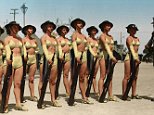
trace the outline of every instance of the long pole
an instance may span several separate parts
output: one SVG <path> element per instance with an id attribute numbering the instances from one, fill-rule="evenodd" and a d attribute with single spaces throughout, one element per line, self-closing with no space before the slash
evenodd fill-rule
<path id="1" fill-rule="evenodd" d="M 19 13 L 15 12 L 19 9 L 10 9 L 13 10 L 13 13 L 9 13 L 14 15 L 14 22 L 15 20 L 16 13 L 17 14 Z"/>
<path id="2" fill-rule="evenodd" d="M 150 24 L 153 24 L 153 29 L 152 38 L 153 50 L 153 68 L 154 66 L 154 16 L 153 18 L 153 22 Z"/>
<path id="3" fill-rule="evenodd" d="M 23 13 L 23 26 L 25 26 L 25 16 L 26 12 L 28 9 L 29 8 L 25 6 L 25 2 L 21 7 L 21 9 Z"/>

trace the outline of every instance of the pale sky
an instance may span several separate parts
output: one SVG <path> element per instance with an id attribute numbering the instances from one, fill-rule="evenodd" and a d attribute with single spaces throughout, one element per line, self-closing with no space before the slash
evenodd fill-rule
<path id="1" fill-rule="evenodd" d="M 11 13 L 11 9 L 16 9 L 14 8 L 20 9 L 16 12 L 20 13 L 16 15 L 16 21 L 21 24 L 22 27 L 23 25 L 23 16 L 22 12 L 20 8 L 24 2 L 28 8 L 27 12 L 26 13 L 26 24 L 31 24 L 35 26 L 36 26 L 37 30 L 36 34 L 40 37 L 43 35 L 41 28 L 40 30 L 40 25 L 47 20 L 49 20 L 55 22 L 58 18 L 59 20 L 59 24 L 65 23 L 69 23 L 68 19 L 71 18 L 71 19 L 80 18 L 84 20 L 85 20 L 86 24 L 85 29 L 84 27 L 83 32 L 86 36 L 87 34 L 85 30 L 86 30 L 86 28 L 92 25 L 96 26 L 98 29 L 98 26 L 102 21 L 107 20 L 111 21 L 114 25 L 110 33 L 113 35 L 114 39 L 120 42 L 120 32 L 122 32 L 123 38 L 122 42 L 125 44 L 125 40 L 128 35 L 125 28 L 128 24 L 133 23 L 135 23 L 139 29 L 139 31 L 137 35 L 141 40 L 141 47 L 139 52 L 142 53 L 144 46 L 149 39 L 150 39 L 152 31 L 153 31 L 153 27 L 151 23 L 154 16 L 154 0 L 0 0 L 0 26 L 2 27 L 9 22 L 13 20 L 13 16 Z M 100 32 L 99 34 L 96 36 L 99 36 Z"/>

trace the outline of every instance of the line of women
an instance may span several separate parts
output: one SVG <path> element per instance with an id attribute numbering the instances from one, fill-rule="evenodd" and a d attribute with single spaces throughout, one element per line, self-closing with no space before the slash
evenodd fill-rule
<path id="1" fill-rule="evenodd" d="M 43 83 L 43 77 L 46 71 L 45 64 L 44 60 L 46 60 L 48 65 L 52 64 L 51 69 L 48 80 L 51 97 L 51 104 L 55 107 L 61 107 L 62 105 L 57 101 L 56 90 L 57 90 L 56 86 L 58 73 L 60 69 L 62 69 L 63 77 L 63 81 L 66 92 L 66 97 L 69 97 L 71 92 L 72 79 L 75 72 L 71 70 L 72 66 L 71 50 L 72 52 L 73 50 L 75 59 L 81 66 L 79 73 L 79 87 L 81 92 L 82 100 L 83 104 L 92 104 L 86 95 L 87 80 L 91 71 L 94 71 L 93 80 L 93 86 L 94 92 L 99 98 L 102 93 L 105 79 L 109 71 L 108 68 L 108 59 L 112 60 L 112 63 L 117 63 L 118 60 L 116 58 L 113 54 L 114 48 L 114 41 L 113 37 L 109 33 L 113 26 L 113 24 L 109 21 L 103 21 L 99 26 L 102 32 L 98 39 L 96 37 L 98 30 L 95 26 L 91 26 L 86 29 L 89 35 L 87 38 L 82 32 L 82 30 L 86 24 L 85 21 L 79 18 L 75 18 L 71 23 L 71 26 L 74 30 L 71 37 L 71 40 L 66 37 L 67 33 L 69 32 L 69 28 L 64 25 L 60 26 L 56 29 L 56 26 L 53 22 L 49 21 L 44 22 L 41 26 L 41 28 L 44 34 L 40 39 L 43 50 L 43 55 L 40 56 L 39 63 L 36 58 L 39 51 L 38 45 L 36 39 L 30 36 L 36 32 L 36 28 L 32 25 L 28 25 L 22 28 L 19 24 L 14 21 L 9 23 L 10 24 L 5 25 L 6 31 L 8 35 L 4 41 L 0 41 L 0 91 L 2 88 L 2 76 L 5 76 L 7 71 L 6 67 L 12 63 L 12 75 L 9 81 L 6 99 L 5 112 L 8 112 L 8 107 L 11 85 L 12 87 L 12 81 L 14 81 L 14 93 L 16 102 L 15 109 L 17 110 L 26 111 L 29 109 L 22 104 L 20 99 L 21 95 L 21 80 L 23 75 L 23 71 L 26 71 L 28 75 L 30 95 L 30 101 L 37 101 L 38 99 L 35 94 L 34 89 L 34 78 L 38 62 L 39 64 L 39 70 L 40 74 L 39 83 L 38 87 L 39 95 L 41 95 L 41 90 Z M 124 78 L 122 82 L 122 92 L 124 93 L 126 89 L 127 83 L 130 77 L 131 72 L 130 59 L 130 55 L 132 54 L 134 60 L 139 64 L 140 62 L 138 55 L 138 51 L 140 43 L 139 38 L 135 36 L 138 29 L 135 24 L 131 24 L 126 27 L 129 34 L 127 38 L 126 43 L 128 48 L 128 52 L 125 58 L 124 65 L 125 65 Z M 132 89 L 132 98 L 139 99 L 141 98 L 136 93 L 136 89 L 137 79 L 138 73 L 135 74 L 136 78 L 133 82 Z M 115 97 L 112 92 L 112 80 L 111 80 L 108 91 L 108 97 L 107 101 L 118 101 Z M 91 70 L 89 57 L 91 57 L 95 60 L 97 59 L 96 65 L 94 70 Z M 99 66 L 100 68 L 100 76 L 98 81 L 98 85 L 97 87 L 96 76 Z M 27 62 L 27 66 L 26 70 L 23 70 L 23 62 L 22 57 Z M 22 39 L 16 34 L 21 30 L 25 37 Z M 56 39 L 51 33 L 55 30 L 55 28 L 59 36 Z M 5 31 L 0 27 L 0 32 L 1 34 Z M 60 67 L 58 62 L 62 62 L 61 67 Z M 87 55 L 87 52 L 90 52 L 91 56 Z M 13 56 L 12 61 L 10 58 L 11 54 Z M 131 100 L 129 96 L 127 100 Z M 0 96 L 0 102 L 2 97 Z"/>

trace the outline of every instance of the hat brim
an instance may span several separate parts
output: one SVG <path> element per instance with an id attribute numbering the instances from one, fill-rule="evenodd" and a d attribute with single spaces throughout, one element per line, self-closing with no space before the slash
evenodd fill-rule
<path id="1" fill-rule="evenodd" d="M 96 30 L 96 33 L 98 33 L 98 29 L 96 27 L 92 26 L 86 29 L 89 34 L 92 30 Z"/>
<path id="2" fill-rule="evenodd" d="M 4 33 L 4 29 L 0 28 L 0 35 Z"/>
<path id="3" fill-rule="evenodd" d="M 18 26 L 19 30 L 23 29 L 22 28 L 19 24 L 16 23 L 12 24 L 10 23 L 4 26 L 6 27 L 4 28 L 8 29 L 13 26 L 15 25 Z"/>
<path id="4" fill-rule="evenodd" d="M 44 22 L 41 26 L 42 30 L 45 26 L 50 25 L 54 26 L 53 27 L 53 30 L 57 29 L 56 28 L 56 26 L 53 22 L 48 21 Z"/>
<path id="5" fill-rule="evenodd" d="M 71 28 L 72 26 L 75 30 L 76 26 L 77 21 L 78 22 L 81 22 L 83 24 L 83 28 L 84 27 L 86 23 L 85 22 L 85 21 L 79 18 L 77 18 L 71 22 Z"/>
<path id="6" fill-rule="evenodd" d="M 112 28 L 113 27 L 113 23 L 112 23 L 108 21 L 103 21 L 100 25 L 99 23 L 99 28 L 101 29 L 104 28 L 108 23 L 111 27 Z"/>
<path id="7" fill-rule="evenodd" d="M 134 30 L 138 31 L 140 30 L 136 27 L 126 27 L 127 31 L 129 29 L 136 29 Z"/>
<path id="8" fill-rule="evenodd" d="M 33 30 L 33 34 L 36 32 L 36 28 L 35 27 L 31 25 L 29 25 L 25 26 L 23 29 L 22 27 L 22 32 L 25 36 L 26 34 L 26 32 L 28 28 L 32 28 Z"/>
<path id="9" fill-rule="evenodd" d="M 69 32 L 69 28 L 67 26 L 61 25 L 63 26 L 59 26 L 56 31 L 58 31 L 56 32 L 60 35 L 63 28 L 66 28 L 67 34 Z"/>

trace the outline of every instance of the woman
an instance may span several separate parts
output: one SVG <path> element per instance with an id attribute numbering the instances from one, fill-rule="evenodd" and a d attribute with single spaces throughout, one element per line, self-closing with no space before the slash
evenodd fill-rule
<path id="1" fill-rule="evenodd" d="M 122 93 L 124 94 L 125 91 L 127 86 L 128 81 L 130 78 L 131 70 L 130 59 L 131 61 L 131 56 L 132 54 L 133 58 L 136 62 L 136 64 L 139 64 L 140 62 L 138 55 L 138 52 L 140 43 L 139 38 L 135 36 L 135 35 L 138 30 L 138 29 L 135 24 L 131 24 L 126 27 L 127 29 L 127 33 L 128 31 L 129 35 L 126 40 L 126 44 L 129 51 L 128 52 L 125 58 L 124 63 L 124 67 L 125 69 L 124 74 L 124 78 L 122 82 Z M 141 99 L 141 97 L 136 94 L 137 79 L 138 75 L 139 68 L 137 68 L 137 72 L 135 77 L 136 77 L 134 81 L 133 80 L 132 89 L 132 99 Z M 130 101 L 130 97 L 129 98 L 128 96 L 127 101 Z"/>
<path id="2" fill-rule="evenodd" d="M 0 93 L 2 90 L 2 83 L 3 69 L 3 55 L 4 49 L 4 45 L 3 41 L 0 40 Z M 4 31 L 0 26 L 0 37 L 4 32 Z M 1 92 L 0 95 L 0 102 L 1 104 L 2 97 Z"/>
<path id="3" fill-rule="evenodd" d="M 109 59 L 107 59 L 109 56 L 110 61 L 111 59 L 113 63 L 116 63 L 117 61 L 115 57 L 113 56 L 114 42 L 113 38 L 109 33 L 111 29 L 113 26 L 114 25 L 110 22 L 106 20 L 107 21 L 103 21 L 99 26 L 100 30 L 101 28 L 102 33 L 102 35 L 101 33 L 99 40 L 100 38 L 101 52 L 103 53 L 104 57 L 102 58 L 101 59 L 99 63 L 100 63 L 100 75 L 101 73 L 100 78 L 98 84 L 99 95 L 101 95 L 102 91 L 103 91 L 104 81 L 106 75 L 108 71 L 108 67 L 106 66 L 108 66 L 107 62 L 108 64 L 107 60 Z M 116 98 L 113 96 L 112 91 L 112 80 L 111 80 L 108 91 L 108 101 L 116 101 Z"/>
<path id="4" fill-rule="evenodd" d="M 55 96 L 55 90 L 57 75 L 57 48 L 58 44 L 56 39 L 51 36 L 51 34 L 53 31 L 54 29 L 55 31 L 56 26 L 53 22 L 47 21 L 45 22 L 41 25 L 41 27 L 42 29 L 45 34 L 42 36 L 41 41 L 45 57 L 48 62 L 48 64 L 52 64 L 51 71 L 49 79 L 49 85 L 51 96 L 51 102 L 53 106 L 57 107 L 61 107 L 61 105 L 56 101 Z M 54 58 L 54 62 L 53 60 L 52 58 Z"/>
<path id="5" fill-rule="evenodd" d="M 95 38 L 96 34 L 98 33 L 98 29 L 94 26 L 90 26 L 92 27 L 87 28 L 87 30 L 89 37 L 87 38 L 88 44 L 88 48 L 90 52 L 94 58 L 94 60 L 97 58 L 99 58 L 98 55 L 99 52 L 98 47 L 98 39 Z M 97 59 L 96 66 L 95 64 L 95 69 L 93 79 L 93 89 L 95 94 L 97 95 L 98 93 L 96 83 L 96 76 L 98 69 L 99 65 L 98 60 L 100 59 Z M 88 73 L 91 71 L 93 70 L 88 70 L 90 71 Z M 87 68 L 90 69 L 90 68 L 91 67 Z"/>
<path id="6" fill-rule="evenodd" d="M 79 74 L 79 86 L 81 91 L 82 99 L 83 103 L 86 104 L 90 104 L 90 102 L 86 96 L 85 93 L 86 90 L 84 81 L 86 76 L 87 66 L 87 56 L 86 58 L 87 53 L 86 53 L 88 48 L 87 45 L 87 41 L 85 36 L 84 33 L 83 35 L 81 31 L 85 25 L 85 23 L 82 19 L 78 18 L 74 19 L 71 23 L 72 28 L 73 27 L 75 31 L 72 36 L 72 44 L 74 52 L 75 58 L 78 64 L 81 64 L 81 66 Z M 82 57 L 82 60 L 79 59 Z"/>
<path id="7" fill-rule="evenodd" d="M 24 46 L 22 42 L 22 39 L 17 36 L 17 33 L 21 30 L 21 26 L 14 21 L 11 22 L 5 26 L 7 33 L 9 36 L 6 37 L 4 43 L 5 44 L 6 56 L 7 65 L 10 64 L 12 64 L 12 75 L 9 82 L 8 90 L 6 98 L 6 102 L 5 111 L 6 113 L 8 110 L 8 104 L 10 92 L 11 87 L 13 79 L 14 81 L 14 91 L 16 102 L 16 104 L 15 109 L 17 110 L 26 111 L 28 110 L 25 106 L 21 104 L 20 99 L 20 88 L 21 82 L 23 71 L 22 59 L 21 54 L 22 56 L 22 51 L 24 51 L 24 57 L 26 60 L 26 51 Z M 13 60 L 10 60 L 10 56 L 12 52 L 13 58 Z"/>
<path id="8" fill-rule="evenodd" d="M 66 92 L 66 96 L 67 98 L 70 94 L 70 83 L 71 83 L 68 76 L 69 75 L 70 67 L 70 55 L 71 43 L 68 38 L 65 37 L 65 35 L 69 32 L 69 28 L 67 26 L 63 25 L 57 28 L 57 32 L 59 36 L 57 40 L 58 40 L 59 59 L 62 61 L 63 61 L 63 66 L 62 64 L 63 68 L 62 66 L 63 70 L 63 81 L 65 88 Z"/>
<path id="9" fill-rule="evenodd" d="M 30 100 L 33 101 L 37 101 L 37 98 L 34 93 L 34 77 L 36 70 L 36 54 L 38 50 L 37 47 L 37 41 L 33 38 L 30 36 L 36 32 L 36 28 L 35 27 L 31 25 L 29 25 L 25 26 L 22 30 L 22 32 L 25 36 L 25 39 L 24 37 L 23 42 L 26 48 L 27 56 L 28 60 L 27 58 L 27 65 L 28 69 L 27 67 L 28 71 L 27 69 L 29 76 L 29 82 L 30 96 Z"/>

